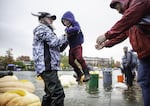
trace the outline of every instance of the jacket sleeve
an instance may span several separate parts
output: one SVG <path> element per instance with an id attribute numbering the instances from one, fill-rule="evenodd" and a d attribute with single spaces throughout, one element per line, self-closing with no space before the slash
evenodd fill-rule
<path id="1" fill-rule="evenodd" d="M 60 47 L 58 48 L 62 47 L 63 44 L 67 42 L 67 37 L 63 35 L 61 37 L 57 37 L 56 35 L 52 33 L 49 35 L 49 33 L 47 33 L 48 35 L 45 40 L 46 40 L 47 44 L 51 47 Z"/>
<path id="2" fill-rule="evenodd" d="M 64 44 L 63 43 L 67 42 L 67 37 L 63 35 L 61 37 L 57 37 L 56 35 L 52 30 L 45 26 L 42 26 L 42 27 L 38 29 L 35 33 L 39 40 L 46 41 L 49 46 L 52 47 L 60 47 Z"/>
<path id="3" fill-rule="evenodd" d="M 64 43 L 63 43 L 60 48 L 60 52 L 62 52 L 66 49 L 68 45 L 68 41 Z"/>
<path id="4" fill-rule="evenodd" d="M 122 59 L 124 67 L 129 67 L 131 63 L 131 53 L 128 52 L 126 55 L 125 57 L 124 55 L 123 61 Z"/>
<path id="5" fill-rule="evenodd" d="M 126 65 L 129 66 L 130 66 L 131 62 L 131 59 L 132 57 L 130 52 L 128 52 L 127 55 L 127 61 Z"/>
<path id="6" fill-rule="evenodd" d="M 134 1 L 125 12 L 122 17 L 110 30 L 105 33 L 105 35 L 107 39 L 111 39 L 128 30 L 129 30 L 129 28 L 138 23 L 145 14 L 148 13 L 149 9 L 149 0 L 134 0 Z"/>
<path id="7" fill-rule="evenodd" d="M 107 40 L 105 43 L 105 47 L 111 47 L 125 40 L 126 38 L 127 40 L 128 34 L 126 33 L 122 33 L 124 34 L 121 34 L 118 36 L 112 39 Z"/>
<path id="8" fill-rule="evenodd" d="M 67 34 L 78 33 L 80 31 L 80 27 L 78 23 L 79 22 L 74 22 L 72 26 L 73 27 L 67 28 L 66 29 Z"/>

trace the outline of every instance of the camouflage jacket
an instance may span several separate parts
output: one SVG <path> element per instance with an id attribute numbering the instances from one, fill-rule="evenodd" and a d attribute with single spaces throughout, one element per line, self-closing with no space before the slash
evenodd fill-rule
<path id="1" fill-rule="evenodd" d="M 35 69 L 37 73 L 38 74 L 42 73 L 44 71 L 56 70 L 60 70 L 60 52 L 64 50 L 67 46 L 68 45 L 67 40 L 67 38 L 63 35 L 59 38 L 57 37 L 55 33 L 54 33 L 52 28 L 43 24 L 41 24 L 35 28 L 33 32 L 34 36 L 33 39 L 33 57 L 34 61 Z M 64 48 L 63 49 L 63 50 L 60 49 Z"/>

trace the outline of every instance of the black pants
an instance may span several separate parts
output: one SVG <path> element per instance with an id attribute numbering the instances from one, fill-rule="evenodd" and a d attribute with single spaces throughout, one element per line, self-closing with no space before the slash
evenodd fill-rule
<path id="1" fill-rule="evenodd" d="M 131 87 L 133 84 L 133 76 L 132 72 L 131 67 L 127 67 L 126 69 L 125 67 L 125 76 L 127 84 L 127 85 Z"/>
<path id="2" fill-rule="evenodd" d="M 42 102 L 42 106 L 64 106 L 64 100 L 65 96 L 63 88 L 58 77 L 57 72 L 58 71 L 44 71 L 41 75 L 42 79 L 43 79 L 45 84 L 45 88 L 44 90 L 46 94 L 43 96 Z"/>

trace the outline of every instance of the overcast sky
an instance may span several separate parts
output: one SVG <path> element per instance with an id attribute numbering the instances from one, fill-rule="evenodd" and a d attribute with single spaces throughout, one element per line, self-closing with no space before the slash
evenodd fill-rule
<path id="1" fill-rule="evenodd" d="M 33 33 L 33 29 L 39 24 L 37 18 L 31 15 L 31 12 L 35 13 L 36 12 L 42 11 L 46 11 L 56 15 L 57 19 L 54 23 L 54 24 L 56 28 L 55 33 L 59 36 L 64 33 L 64 27 L 61 22 L 61 18 L 64 12 L 68 11 L 72 11 L 74 13 L 75 17 L 75 18 L 79 23 L 84 34 L 85 41 L 83 45 L 83 54 L 84 56 L 95 57 L 101 57 L 108 58 L 112 57 L 117 60 L 121 60 L 123 53 L 122 47 L 126 45 L 130 47 L 131 49 L 128 39 L 122 43 L 111 48 L 105 48 L 102 50 L 96 50 L 94 46 L 96 41 L 97 36 L 102 34 L 104 33 L 112 27 L 121 17 L 121 16 L 117 11 L 110 8 L 109 5 L 111 1 L 112 0 L 0 0 L 0 51 L 0 55 L 5 55 L 6 51 L 10 48 L 12 48 L 14 57 L 17 57 L 23 55 L 30 56 L 32 59 L 32 47 Z M 68 54 L 68 49 L 70 48 L 68 48 L 64 51 Z"/>

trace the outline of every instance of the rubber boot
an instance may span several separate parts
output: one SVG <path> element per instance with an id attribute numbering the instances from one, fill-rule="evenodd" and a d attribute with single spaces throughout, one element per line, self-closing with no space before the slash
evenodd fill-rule
<path id="1" fill-rule="evenodd" d="M 75 77 L 77 82 L 80 81 L 81 81 L 81 79 L 83 75 L 83 73 L 79 75 L 75 74 L 72 76 Z"/>
<path id="2" fill-rule="evenodd" d="M 55 105 L 56 106 L 64 106 L 64 101 L 61 102 Z"/>
<path id="3" fill-rule="evenodd" d="M 44 95 L 42 99 L 42 105 L 40 106 L 51 106 L 51 100 L 50 96 Z"/>
<path id="4" fill-rule="evenodd" d="M 82 76 L 83 76 L 83 72 L 82 74 L 81 70 L 73 70 L 77 73 L 72 76 L 76 78 L 76 81 L 80 81 Z"/>
<path id="5" fill-rule="evenodd" d="M 84 74 L 85 76 L 83 82 L 86 82 L 90 80 L 90 78 L 89 69 L 87 68 L 85 69 L 83 69 Z"/>

